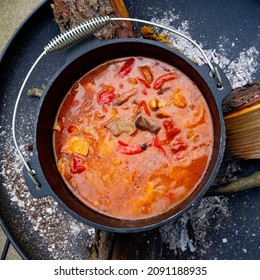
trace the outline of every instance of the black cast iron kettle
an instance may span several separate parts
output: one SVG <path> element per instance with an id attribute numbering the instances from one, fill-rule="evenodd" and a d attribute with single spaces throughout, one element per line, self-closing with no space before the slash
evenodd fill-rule
<path id="1" fill-rule="evenodd" d="M 39 198 L 47 196 L 51 196 L 71 215 L 80 221 L 94 227 L 104 230 L 116 232 L 139 232 L 157 227 L 179 217 L 197 202 L 206 192 L 211 185 L 218 171 L 224 154 L 225 144 L 225 129 L 221 106 L 223 98 L 232 90 L 227 78 L 221 70 L 215 64 L 214 66 L 206 59 L 207 65 L 199 66 L 192 62 L 176 50 L 160 43 L 142 39 L 132 39 L 116 39 L 103 42 L 96 40 L 90 44 L 87 50 L 74 51 L 73 55 L 67 57 L 67 61 L 49 82 L 40 100 L 36 115 L 36 120 L 34 134 L 34 147 L 33 156 L 29 163 L 25 161 L 19 149 L 19 153 L 22 157 L 25 164 L 24 174 L 28 188 L 33 196 Z M 76 81 L 86 73 L 106 61 L 129 56 L 143 56 L 163 61 L 179 69 L 193 81 L 202 93 L 209 107 L 213 122 L 214 130 L 214 145 L 212 157 L 207 170 L 201 182 L 191 195 L 179 205 L 160 215 L 140 220 L 126 220 L 118 219 L 99 213 L 88 207 L 75 197 L 63 180 L 57 168 L 53 150 L 52 131 L 57 112 L 66 94 L 73 84 Z M 54 46 L 57 50 L 65 45 L 65 38 L 59 46 L 56 41 L 49 44 L 50 49 Z M 38 59 L 35 64 L 46 54 L 50 52 L 47 45 L 45 52 Z M 15 132 L 15 115 L 14 113 L 13 129 Z M 106 17 L 103 21 L 112 20 Z M 91 32 L 88 25 L 87 33 Z M 68 44 L 73 44 L 72 39 Z"/>

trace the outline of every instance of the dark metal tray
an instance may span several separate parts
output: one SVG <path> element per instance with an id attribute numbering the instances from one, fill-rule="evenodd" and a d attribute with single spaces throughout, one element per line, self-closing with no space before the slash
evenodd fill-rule
<path id="1" fill-rule="evenodd" d="M 88 249 L 91 244 L 94 230 L 74 220 L 58 206 L 52 198 L 33 199 L 28 192 L 23 180 L 20 162 L 14 152 L 11 133 L 11 123 L 14 104 L 21 84 L 30 67 L 48 42 L 60 32 L 54 20 L 49 1 L 44 1 L 25 21 L 15 33 L 2 54 L 0 64 L 0 109 L 1 115 L 0 124 L 1 172 L 0 209 L 1 225 L 23 258 L 34 259 L 84 259 L 88 257 Z M 233 86 L 249 80 L 257 80 L 260 76 L 260 58 L 258 52 L 260 48 L 260 6 L 259 1 L 232 0 L 227 2 L 223 0 L 214 1 L 168 0 L 162 2 L 158 6 L 158 1 L 152 0 L 143 1 L 125 0 L 130 16 L 148 20 L 157 20 L 164 24 L 170 23 L 172 27 L 185 32 L 202 45 L 207 52 L 215 57 L 213 61 L 218 62 L 228 74 Z M 249 191 L 226 197 L 206 198 L 196 207 L 196 211 L 187 213 L 183 218 L 158 230 L 157 236 L 161 240 L 150 240 L 151 243 L 158 243 L 163 247 L 151 257 L 159 259 L 260 259 L 260 189 Z M 39 87 L 43 84 L 47 84 L 49 79 L 73 52 L 75 48 L 85 51 L 93 38 L 89 39 L 71 48 L 46 57 L 33 72 L 25 91 L 34 86 Z M 18 135 L 19 143 L 27 145 L 31 143 L 32 132 L 34 124 L 34 112 L 39 101 L 24 94 L 21 100 L 18 113 Z M 247 173 L 260 169 L 259 161 L 251 161 L 247 164 Z M 144 233 L 146 241 L 155 236 L 150 233 Z M 139 257 L 138 252 L 132 252 L 133 259 Z M 232 63 L 236 63 L 237 69 L 232 72 L 232 67 Z M 182 48 L 182 41 L 175 41 Z M 189 48 L 183 50 L 192 54 Z"/>

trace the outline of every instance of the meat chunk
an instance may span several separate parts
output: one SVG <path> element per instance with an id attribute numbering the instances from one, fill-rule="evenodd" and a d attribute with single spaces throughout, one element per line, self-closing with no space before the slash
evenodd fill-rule
<path id="1" fill-rule="evenodd" d="M 141 130 L 145 131 L 149 131 L 154 134 L 157 135 L 161 128 L 160 125 L 153 123 L 152 123 L 146 118 L 141 115 L 136 119 L 135 123 L 136 127 Z"/>
<path id="2" fill-rule="evenodd" d="M 105 126 L 116 136 L 118 136 L 122 134 L 123 133 L 128 133 L 126 134 L 131 135 L 136 131 L 136 127 L 134 123 L 130 120 L 123 120 L 119 118 L 116 118 L 108 124 Z"/>
<path id="3" fill-rule="evenodd" d="M 121 106 L 123 103 L 127 102 L 130 98 L 131 97 L 137 93 L 137 89 L 135 88 L 133 88 L 133 89 L 127 92 L 120 94 L 117 95 L 113 102 L 113 105 L 117 106 Z"/>

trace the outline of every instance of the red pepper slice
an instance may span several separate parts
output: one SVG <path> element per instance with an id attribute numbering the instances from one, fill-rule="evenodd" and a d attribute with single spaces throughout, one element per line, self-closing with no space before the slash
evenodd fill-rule
<path id="1" fill-rule="evenodd" d="M 163 152 L 163 153 L 166 157 L 166 152 L 164 148 L 161 146 L 159 138 L 156 136 L 153 140 L 153 144 L 159 151 Z"/>
<path id="2" fill-rule="evenodd" d="M 75 156 L 73 159 L 73 170 L 72 168 L 71 173 L 75 174 L 79 174 L 86 170 L 86 167 L 84 165 L 80 165 L 82 164 L 79 158 L 78 160 Z"/>
<path id="3" fill-rule="evenodd" d="M 141 107 L 143 107 L 145 112 L 148 116 L 151 116 L 151 114 L 148 107 L 146 102 L 143 100 L 139 102 L 138 105 L 139 109 Z"/>
<path id="4" fill-rule="evenodd" d="M 150 86 L 146 80 L 139 78 L 138 77 L 138 81 L 140 81 L 146 88 L 150 88 Z"/>
<path id="5" fill-rule="evenodd" d="M 180 133 L 180 129 L 176 128 L 174 128 L 173 121 L 171 120 L 164 120 L 163 123 L 163 125 L 166 131 L 166 140 L 169 141 L 173 140 L 176 135 Z"/>
<path id="6" fill-rule="evenodd" d="M 113 100 L 115 96 L 115 93 L 113 91 L 109 90 L 105 90 L 101 92 L 97 95 L 97 100 L 98 104 L 102 105 L 111 103 Z"/>
<path id="7" fill-rule="evenodd" d="M 143 149 L 142 149 L 141 145 L 134 145 L 132 146 L 119 146 L 117 150 L 119 153 L 129 155 L 133 155 L 141 153 L 145 150 Z"/>
<path id="8" fill-rule="evenodd" d="M 142 94 L 147 95 L 147 92 L 144 88 L 142 91 Z"/>
<path id="9" fill-rule="evenodd" d="M 122 146 L 128 146 L 128 144 L 120 140 L 118 140 L 118 143 Z"/>
<path id="10" fill-rule="evenodd" d="M 123 64 L 118 73 L 119 76 L 123 78 L 124 77 L 131 72 L 132 69 L 134 64 L 135 60 L 134 58 L 129 58 L 131 59 L 125 60 L 127 61 Z"/>
<path id="11" fill-rule="evenodd" d="M 177 78 L 177 74 L 175 73 L 167 73 L 169 74 L 165 74 L 161 76 L 158 78 L 157 79 L 154 84 L 154 86 L 153 86 L 155 90 L 156 90 L 160 89 L 165 82 L 172 80 Z"/>
<path id="12" fill-rule="evenodd" d="M 174 153 L 178 153 L 178 152 L 186 150 L 188 146 L 186 146 L 188 145 L 182 142 L 179 142 L 175 144 L 171 149 L 172 152 Z"/>
<path id="13" fill-rule="evenodd" d="M 75 126 L 74 125 L 70 125 L 68 128 L 68 132 L 71 133 L 79 129 Z"/>
<path id="14" fill-rule="evenodd" d="M 150 84 L 153 82 L 153 76 L 151 71 L 149 67 L 150 66 L 145 66 L 147 65 L 139 67 L 139 69 L 142 75 L 149 85 Z"/>

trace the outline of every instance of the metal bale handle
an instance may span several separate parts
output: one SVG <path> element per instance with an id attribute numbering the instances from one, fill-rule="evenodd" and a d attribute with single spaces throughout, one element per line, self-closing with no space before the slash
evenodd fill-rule
<path id="1" fill-rule="evenodd" d="M 129 21 L 141 23 L 151 25 L 160 28 L 164 29 L 179 36 L 184 38 L 193 44 L 201 53 L 205 61 L 209 67 L 212 77 L 217 80 L 217 86 L 219 89 L 223 88 L 223 83 L 217 68 L 212 65 L 202 48 L 193 40 L 187 36 L 171 28 L 149 21 L 139 19 L 131 18 L 124 18 L 104 16 L 105 17 L 100 17 L 94 18 L 79 25 L 55 37 L 44 47 L 44 51 L 39 56 L 31 67 L 26 76 L 19 91 L 16 101 L 13 113 L 12 124 L 12 132 L 14 144 L 19 156 L 21 159 L 27 171 L 30 178 L 33 182 L 36 188 L 40 188 L 40 184 L 35 177 L 35 171 L 30 167 L 23 154 L 17 142 L 16 135 L 16 118 L 19 102 L 25 86 L 32 72 L 38 63 L 44 55 L 56 52 L 77 42 L 83 39 L 104 27 L 110 23 L 114 21 Z"/>

